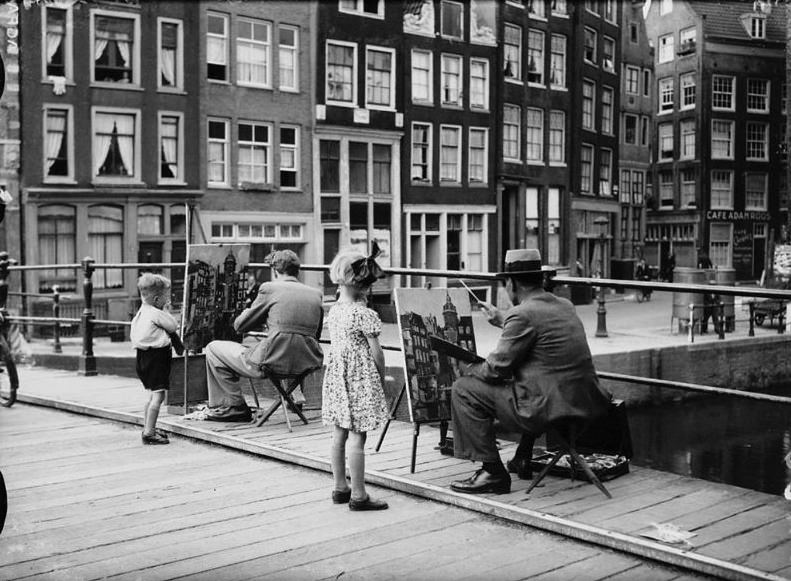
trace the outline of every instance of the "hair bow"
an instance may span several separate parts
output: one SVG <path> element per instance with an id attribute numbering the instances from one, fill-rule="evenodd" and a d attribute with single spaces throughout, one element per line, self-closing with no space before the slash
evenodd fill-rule
<path id="1" fill-rule="evenodd" d="M 353 281 L 358 284 L 364 286 L 368 286 L 372 284 L 377 280 L 386 277 L 384 272 L 374 259 L 379 256 L 381 251 L 375 240 L 372 244 L 371 252 L 369 256 L 355 260 L 351 265 L 353 273 Z"/>

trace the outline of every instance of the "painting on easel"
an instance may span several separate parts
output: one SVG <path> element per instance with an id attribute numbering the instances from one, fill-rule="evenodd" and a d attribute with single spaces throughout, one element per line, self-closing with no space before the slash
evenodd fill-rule
<path id="1" fill-rule="evenodd" d="M 404 359 L 404 364 L 411 421 L 415 423 L 451 420 L 451 386 L 459 376 L 458 358 L 449 356 L 455 345 L 458 353 L 475 356 L 476 348 L 470 300 L 467 291 L 461 288 L 446 289 L 442 288 L 423 289 L 397 288 L 394 292 Z M 436 349 L 438 343 L 444 344 L 445 348 Z"/>

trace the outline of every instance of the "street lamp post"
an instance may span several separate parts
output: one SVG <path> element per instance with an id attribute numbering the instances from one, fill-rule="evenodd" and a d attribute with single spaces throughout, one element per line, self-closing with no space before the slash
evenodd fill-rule
<path id="1" fill-rule="evenodd" d="M 609 220 L 603 216 L 599 216 L 594 221 L 600 236 L 597 241 L 599 247 L 599 264 L 598 273 L 600 278 L 604 278 L 604 256 L 606 248 Z M 606 315 L 604 287 L 600 285 L 598 289 L 597 329 L 594 336 L 605 338 L 609 336 L 606 327 Z"/>

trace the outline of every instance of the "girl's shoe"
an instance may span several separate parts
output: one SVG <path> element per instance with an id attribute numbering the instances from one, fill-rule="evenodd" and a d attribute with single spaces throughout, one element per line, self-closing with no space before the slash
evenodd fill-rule
<path id="1" fill-rule="evenodd" d="M 351 496 L 351 489 L 348 489 L 345 491 L 332 490 L 332 500 L 334 504 L 345 504 L 349 503 Z"/>
<path id="2" fill-rule="evenodd" d="M 154 434 L 149 436 L 142 434 L 142 441 L 144 445 L 166 445 L 170 443 L 168 439 L 155 432 Z"/>
<path id="3" fill-rule="evenodd" d="M 369 495 L 365 499 L 361 500 L 349 499 L 349 509 L 353 511 L 371 511 L 384 510 L 388 508 L 388 504 L 384 501 L 372 499 Z"/>

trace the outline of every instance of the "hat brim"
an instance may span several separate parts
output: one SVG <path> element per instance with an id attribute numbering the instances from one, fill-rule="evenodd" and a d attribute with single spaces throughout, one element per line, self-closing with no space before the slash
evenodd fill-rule
<path id="1" fill-rule="evenodd" d="M 531 270 L 511 271 L 503 272 L 499 272 L 495 274 L 496 277 L 501 278 L 506 278 L 515 276 L 519 276 L 537 274 L 556 274 L 557 270 L 552 267 L 543 265 L 541 269 Z"/>

